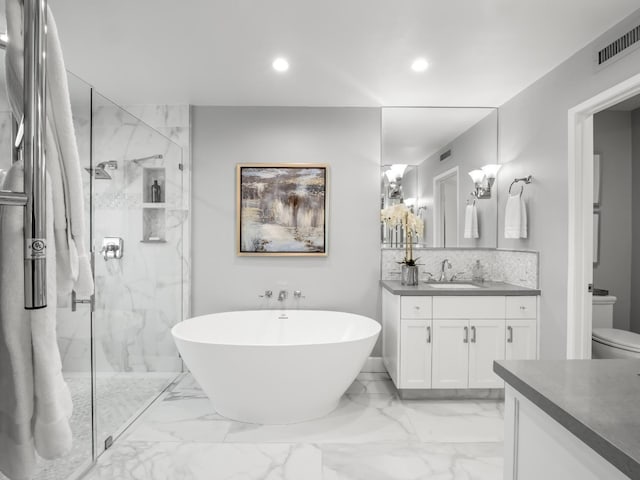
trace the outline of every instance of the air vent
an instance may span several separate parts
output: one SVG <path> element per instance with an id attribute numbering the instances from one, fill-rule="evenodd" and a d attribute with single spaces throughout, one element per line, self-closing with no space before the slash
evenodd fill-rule
<path id="1" fill-rule="evenodd" d="M 601 65 L 628 48 L 640 41 L 640 25 L 639 25 L 599 51 L 598 54 L 598 65 Z"/>
<path id="2" fill-rule="evenodd" d="M 440 155 L 440 161 L 444 161 L 446 159 L 451 156 L 451 148 Z"/>
<path id="3" fill-rule="evenodd" d="M 630 53 L 640 46 L 640 15 L 636 15 L 627 19 L 602 37 L 596 43 L 596 48 L 594 52 L 594 62 L 597 69 L 603 68 Z"/>

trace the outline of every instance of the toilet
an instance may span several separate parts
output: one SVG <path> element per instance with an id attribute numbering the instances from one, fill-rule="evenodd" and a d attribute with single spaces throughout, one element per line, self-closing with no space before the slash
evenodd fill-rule
<path id="1" fill-rule="evenodd" d="M 613 328 L 613 307 L 617 299 L 615 296 L 593 296 L 593 305 L 592 358 L 597 359 L 615 358 L 620 359 L 625 359 L 629 358 L 640 359 L 640 334 L 624 330 Z"/>

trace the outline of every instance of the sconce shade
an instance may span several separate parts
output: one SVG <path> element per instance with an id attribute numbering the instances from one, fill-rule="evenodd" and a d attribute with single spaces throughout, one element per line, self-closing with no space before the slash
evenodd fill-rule
<path id="1" fill-rule="evenodd" d="M 470 177 L 471 177 L 474 184 L 478 184 L 483 182 L 485 175 L 485 173 L 481 170 L 476 169 L 469 172 Z"/>
<path id="2" fill-rule="evenodd" d="M 390 169 L 386 171 L 385 174 L 389 182 L 395 182 L 396 178 L 394 172 Z"/>
<path id="3" fill-rule="evenodd" d="M 495 179 L 497 175 L 497 173 L 501 167 L 501 165 L 499 164 L 489 164 L 482 167 L 482 171 L 486 177 L 491 179 Z"/>

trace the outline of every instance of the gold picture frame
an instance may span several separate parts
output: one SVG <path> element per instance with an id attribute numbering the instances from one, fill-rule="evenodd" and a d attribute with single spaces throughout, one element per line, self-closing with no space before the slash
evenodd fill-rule
<path id="1" fill-rule="evenodd" d="M 327 214 L 328 164 L 243 163 L 236 166 L 236 223 L 237 227 L 236 238 L 237 256 L 327 256 Z"/>

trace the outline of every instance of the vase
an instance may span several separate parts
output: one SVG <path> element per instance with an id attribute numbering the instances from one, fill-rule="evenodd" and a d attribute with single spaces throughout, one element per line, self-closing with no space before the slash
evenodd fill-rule
<path id="1" fill-rule="evenodd" d="M 401 284 L 406 285 L 413 286 L 418 285 L 418 266 L 410 266 L 403 263 L 401 273 Z"/>

